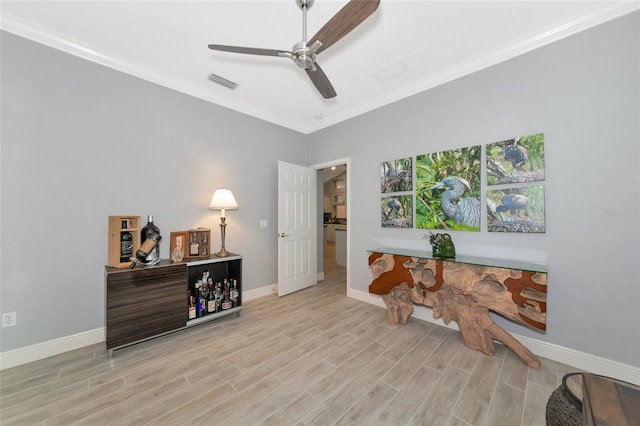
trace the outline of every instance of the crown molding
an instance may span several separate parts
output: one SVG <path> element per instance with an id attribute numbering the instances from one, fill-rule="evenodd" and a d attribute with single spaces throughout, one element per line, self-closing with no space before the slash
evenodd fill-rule
<path id="1" fill-rule="evenodd" d="M 228 98 L 212 94 L 193 84 L 164 73 L 91 46 L 80 41 L 42 27 L 7 13 L 3 13 L 0 22 L 0 29 L 49 47 L 72 55 L 116 70 L 195 97 L 260 119 L 271 123 L 303 133 L 306 131 L 297 124 L 267 112 L 233 100 Z"/>
<path id="2" fill-rule="evenodd" d="M 640 1 L 612 1 L 594 8 L 571 20 L 565 22 L 559 26 L 554 26 L 538 33 L 534 33 L 515 41 L 465 61 L 461 62 L 441 71 L 430 75 L 426 78 L 406 85 L 391 93 L 376 98 L 353 109 L 349 113 L 335 117 L 331 121 L 323 120 L 322 127 L 316 127 L 307 131 L 310 133 L 371 111 L 416 94 L 493 66 L 557 41 L 631 13 L 640 10 Z"/>
<path id="3" fill-rule="evenodd" d="M 84 59 L 195 97 L 304 134 L 309 134 L 413 95 L 430 89 L 497 64 L 630 13 L 640 10 L 640 1 L 611 1 L 597 6 L 570 20 L 537 33 L 528 36 L 452 66 L 418 81 L 400 88 L 389 94 L 375 98 L 358 106 L 346 113 L 307 127 L 226 97 L 210 93 L 193 84 L 110 53 L 44 28 L 7 13 L 1 14 L 0 29 Z"/>

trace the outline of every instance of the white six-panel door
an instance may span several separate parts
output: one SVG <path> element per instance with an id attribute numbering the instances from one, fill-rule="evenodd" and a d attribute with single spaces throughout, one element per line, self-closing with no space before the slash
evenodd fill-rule
<path id="1" fill-rule="evenodd" d="M 316 209 L 317 199 L 317 170 L 280 161 L 278 165 L 278 295 L 282 296 L 317 284 L 317 213 Z"/>

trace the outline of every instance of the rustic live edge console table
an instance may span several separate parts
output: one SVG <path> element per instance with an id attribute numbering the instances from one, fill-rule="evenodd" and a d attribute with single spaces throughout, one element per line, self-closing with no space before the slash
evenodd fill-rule
<path id="1" fill-rule="evenodd" d="M 447 325 L 452 320 L 457 322 L 464 342 L 469 347 L 489 355 L 494 353 L 494 339 L 502 343 L 514 352 L 529 366 L 536 369 L 540 368 L 540 360 L 517 340 L 493 321 L 489 314 L 490 310 L 514 321 L 542 330 L 546 330 L 546 288 L 547 274 L 546 265 L 526 262 L 457 255 L 455 259 L 433 257 L 430 253 L 413 250 L 393 248 L 380 248 L 369 251 L 369 265 L 374 278 L 368 289 L 370 293 L 381 295 L 387 307 L 387 318 L 390 324 L 405 323 L 413 311 L 413 303 L 433 307 L 433 318 L 442 318 Z"/>

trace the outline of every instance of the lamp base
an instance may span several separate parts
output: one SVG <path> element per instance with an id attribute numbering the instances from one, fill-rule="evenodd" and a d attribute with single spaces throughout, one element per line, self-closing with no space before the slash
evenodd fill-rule
<path id="1" fill-rule="evenodd" d="M 228 253 L 224 248 L 214 254 L 218 257 L 226 257 L 230 255 L 229 251 Z"/>

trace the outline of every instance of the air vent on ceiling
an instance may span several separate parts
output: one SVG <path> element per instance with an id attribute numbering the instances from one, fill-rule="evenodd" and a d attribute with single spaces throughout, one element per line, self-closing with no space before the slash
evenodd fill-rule
<path id="1" fill-rule="evenodd" d="M 383 83 L 392 79 L 408 71 L 409 69 L 405 63 L 399 60 L 379 70 L 372 75 Z"/>

